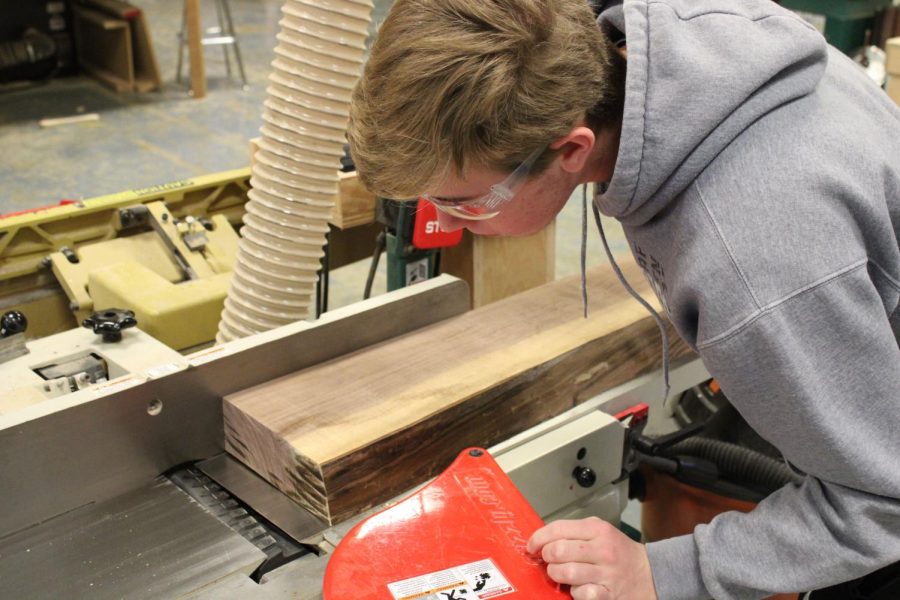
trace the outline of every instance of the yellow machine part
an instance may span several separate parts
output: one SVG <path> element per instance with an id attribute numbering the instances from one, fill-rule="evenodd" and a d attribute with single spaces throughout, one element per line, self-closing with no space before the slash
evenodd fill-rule
<path id="1" fill-rule="evenodd" d="M 126 261 L 92 271 L 88 279 L 88 292 L 97 310 L 126 307 L 134 311 L 140 329 L 174 349 L 182 351 L 214 340 L 230 280 L 230 272 L 180 283 L 172 283 L 149 268 L 133 261 Z"/>
<path id="2" fill-rule="evenodd" d="M 162 185 L 104 196 L 69 205 L 50 208 L 0 219 L 0 282 L 40 270 L 42 258 L 64 246 L 76 249 L 83 244 L 113 239 L 117 234 L 115 226 L 118 210 L 132 205 L 163 201 L 174 216 L 212 217 L 217 214 L 225 215 L 234 227 L 240 224 L 249 188 L 249 168 L 230 171 Z"/>
<path id="3" fill-rule="evenodd" d="M 64 206 L 53 207 L 0 219 L 0 313 L 12 310 L 22 311 L 30 319 L 27 335 L 31 340 L 76 327 L 93 306 L 86 291 L 87 274 L 82 272 L 77 278 L 83 283 L 79 287 L 64 281 L 62 287 L 43 262 L 49 256 L 67 245 L 83 257 L 86 250 L 98 242 L 107 243 L 138 238 L 134 235 L 118 239 L 117 222 L 119 209 L 135 205 L 162 201 L 174 217 L 181 218 L 189 215 L 214 219 L 219 216 L 233 227 L 240 225 L 249 188 L 250 169 L 240 169 L 176 182 L 104 196 Z M 218 251 L 209 251 L 207 260 L 218 273 L 232 268 Z M 121 260 L 131 255 L 124 245 L 111 247 L 109 252 Z M 140 256 L 155 252 L 149 243 L 141 246 L 139 241 L 134 253 Z M 162 277 L 174 282 L 180 280 L 175 265 L 170 261 L 171 271 Z M 166 263 L 154 260 L 159 266 Z M 215 264 L 224 259 L 225 264 Z M 71 267 L 79 266 L 66 262 Z"/>
<path id="4" fill-rule="evenodd" d="M 162 230 L 170 243 L 176 246 L 199 278 L 188 281 L 159 232 L 151 231 L 82 246 L 78 252 L 78 262 L 72 263 L 60 251 L 50 255 L 52 269 L 70 300 L 70 306 L 79 322 L 95 312 L 113 308 L 134 310 L 140 328 L 173 349 L 183 350 L 213 341 L 228 288 L 238 246 L 238 236 L 224 215 L 212 216 L 212 231 L 203 230 L 208 241 L 201 252 L 193 252 L 186 246 L 165 205 L 161 201 L 145 205 L 157 220 L 166 223 Z"/>

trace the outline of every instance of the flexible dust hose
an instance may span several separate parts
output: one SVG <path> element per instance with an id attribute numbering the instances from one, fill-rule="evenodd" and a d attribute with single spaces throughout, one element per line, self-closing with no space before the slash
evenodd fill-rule
<path id="1" fill-rule="evenodd" d="M 793 471 L 783 462 L 751 449 L 720 440 L 700 437 L 693 437 L 676 444 L 666 450 L 666 456 L 691 456 L 707 460 L 715 464 L 720 472 L 735 482 L 771 491 L 777 490 L 788 483 L 800 483 L 802 477 Z"/>
<path id="2" fill-rule="evenodd" d="M 217 336 L 219 343 L 264 331 L 307 318 L 313 299 L 331 213 L 337 193 L 351 94 L 362 68 L 372 6 L 371 0 L 288 0 L 282 8 L 283 16 L 265 100 L 261 133 L 251 172 L 251 184 L 235 267 Z"/>

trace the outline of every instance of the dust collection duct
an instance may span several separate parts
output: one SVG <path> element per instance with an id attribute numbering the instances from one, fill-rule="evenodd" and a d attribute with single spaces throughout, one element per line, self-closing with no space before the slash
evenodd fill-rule
<path id="1" fill-rule="evenodd" d="M 333 202 L 338 192 L 340 160 L 343 155 L 351 92 L 361 72 L 372 7 L 372 0 L 287 0 L 282 9 L 283 16 L 265 103 L 261 136 L 251 173 L 250 190 L 233 277 L 218 330 L 218 344 L 307 318 L 312 303 Z"/>

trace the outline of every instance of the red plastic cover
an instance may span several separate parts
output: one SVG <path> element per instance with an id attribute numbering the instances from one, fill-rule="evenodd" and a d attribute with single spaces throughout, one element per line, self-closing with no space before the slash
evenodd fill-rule
<path id="1" fill-rule="evenodd" d="M 463 234 L 463 228 L 450 232 L 444 231 L 440 227 L 435 206 L 426 200 L 420 199 L 417 206 L 413 234 L 413 247 L 420 249 L 428 249 L 450 247 L 457 245 L 461 241 Z"/>
<path id="2" fill-rule="evenodd" d="M 544 523 L 492 458 L 482 449 L 466 449 L 437 479 L 408 498 L 356 525 L 343 539 L 334 552 L 327 567 L 323 591 L 325 600 L 485 600 L 497 598 L 504 600 L 532 600 L 571 599 L 570 594 L 548 578 L 543 561 L 525 553 L 527 539 Z"/>

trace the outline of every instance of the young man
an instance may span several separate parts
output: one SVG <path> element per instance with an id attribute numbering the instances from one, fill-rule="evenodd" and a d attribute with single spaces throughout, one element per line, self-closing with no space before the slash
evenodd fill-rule
<path id="1" fill-rule="evenodd" d="M 398 199 L 425 194 L 442 209 L 442 226 L 489 235 L 529 234 L 549 224 L 579 183 L 599 182 L 596 207 L 621 221 L 636 257 L 644 266 L 680 335 L 696 349 L 744 418 L 806 476 L 802 484 L 777 491 L 749 514 L 726 513 L 687 536 L 641 546 L 597 520 L 553 523 L 534 534 L 529 549 L 543 554 L 551 578 L 571 585 L 573 598 L 759 598 L 773 593 L 815 589 L 855 578 L 900 560 L 900 248 L 900 112 L 857 66 L 827 44 L 813 28 L 768 0 L 632 0 L 598 3 L 599 27 L 586 0 L 397 0 L 379 35 L 353 101 L 349 139 L 361 179 L 373 192 Z"/>

